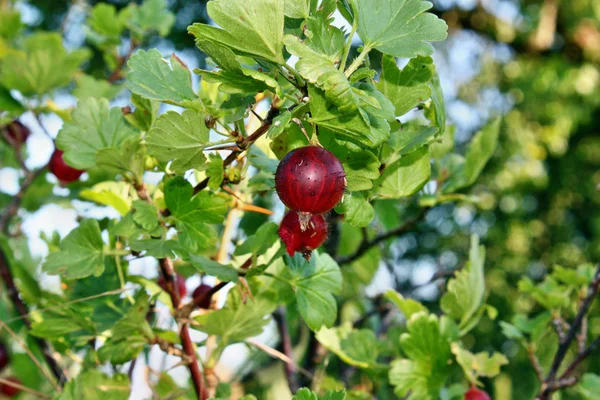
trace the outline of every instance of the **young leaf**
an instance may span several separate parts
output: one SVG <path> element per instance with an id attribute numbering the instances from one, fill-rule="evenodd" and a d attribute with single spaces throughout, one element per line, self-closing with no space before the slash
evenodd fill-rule
<path id="1" fill-rule="evenodd" d="M 442 296 L 440 305 L 443 311 L 451 317 L 458 321 L 461 328 L 465 326 L 483 304 L 485 289 L 484 273 L 483 273 L 485 257 L 485 247 L 479 245 L 479 239 L 477 235 L 472 235 L 469 259 L 464 268 L 456 273 L 454 278 L 449 281 L 447 293 Z"/>
<path id="2" fill-rule="evenodd" d="M 88 189 L 85 189 L 80 192 L 80 197 L 86 200 L 93 201 L 100 204 L 113 207 L 116 210 L 124 217 L 129 211 L 131 207 L 131 201 L 132 199 L 130 194 L 131 186 L 124 182 L 105 181 L 107 182 L 101 182 Z"/>
<path id="3" fill-rule="evenodd" d="M 217 154 L 212 154 L 209 156 L 210 160 L 208 166 L 206 170 L 206 175 L 209 179 L 208 185 L 210 189 L 215 191 L 219 189 L 224 179 L 224 168 L 223 159 Z"/>
<path id="4" fill-rule="evenodd" d="M 380 178 L 374 183 L 376 194 L 382 198 L 397 198 L 409 196 L 420 190 L 428 181 L 431 173 L 430 158 L 427 146 L 424 146 L 419 149 L 407 155 L 403 156 L 399 159 L 386 166 Z"/>
<path id="5" fill-rule="evenodd" d="M 378 354 L 378 342 L 373 332 L 365 329 L 359 330 L 354 330 L 351 323 L 348 322 L 338 327 L 332 328 L 323 328 L 316 333 L 316 338 L 322 345 L 342 359 L 345 363 L 356 366 L 360 368 L 368 368 L 374 365 Z"/>
<path id="6" fill-rule="evenodd" d="M 456 357 L 458 363 L 462 368 L 467 378 L 472 385 L 482 384 L 478 379 L 480 377 L 492 378 L 496 376 L 500 373 L 500 367 L 504 365 L 508 364 L 508 360 L 503 354 L 495 352 L 491 356 L 486 352 L 482 352 L 474 354 L 465 349 L 459 343 L 453 343 L 451 347 L 453 353 Z"/>
<path id="7" fill-rule="evenodd" d="M 413 314 L 420 312 L 427 312 L 427 308 L 417 301 L 413 299 L 403 297 L 401 294 L 391 289 L 385 292 L 385 297 L 396 305 L 404 315 L 404 316 L 408 321 Z"/>
<path id="8" fill-rule="evenodd" d="M 156 31 L 161 36 L 166 36 L 171 29 L 171 27 L 175 21 L 175 15 L 167 10 L 167 2 L 164 0 L 145 0 L 141 5 L 132 8 L 132 10 L 127 21 L 128 26 L 138 34 L 141 35 L 145 34 L 151 31 Z"/>
<path id="9" fill-rule="evenodd" d="M 418 57 L 411 59 L 407 65 L 401 70 L 397 66 L 395 58 L 384 54 L 382 62 L 382 70 L 379 82 L 375 85 L 386 97 L 392 101 L 395 107 L 396 116 L 402 116 L 422 102 L 431 97 L 431 89 L 427 84 L 433 76 L 434 72 L 433 60 L 429 57 Z"/>
<path id="10" fill-rule="evenodd" d="M 161 53 L 155 49 L 148 50 L 150 51 L 139 50 L 132 56 L 128 62 L 130 70 L 127 75 L 127 87 L 134 93 L 148 99 L 161 101 L 171 104 L 185 106 L 190 102 L 198 99 L 192 88 L 191 75 L 187 67 L 174 55 L 171 57 L 170 64 L 162 58 Z"/>
<path id="11" fill-rule="evenodd" d="M 147 152 L 161 162 L 171 162 L 170 169 L 175 172 L 182 173 L 190 169 L 202 170 L 206 168 L 206 156 L 203 151 L 209 144 L 209 130 L 204 123 L 204 115 L 196 111 L 187 110 L 180 114 L 174 111 L 169 111 L 160 116 L 151 130 L 147 133 L 146 140 Z"/>
<path id="12" fill-rule="evenodd" d="M 389 54 L 398 57 L 412 58 L 418 55 L 427 56 L 432 54 L 435 48 L 427 42 L 442 41 L 447 37 L 447 24 L 432 13 L 423 13 L 432 7 L 432 3 L 420 0 L 357 0 L 358 33 L 366 48 L 375 48 L 383 53 Z"/>
<path id="13" fill-rule="evenodd" d="M 48 256 L 42 267 L 43 271 L 51 275 L 56 275 L 61 274 L 67 279 L 79 279 L 87 277 L 93 274 L 98 275 L 102 274 L 104 270 L 104 266 L 103 243 L 99 226 L 97 220 L 91 219 L 83 219 L 79 226 L 69 233 L 60 243 L 60 251 L 51 253 Z"/>
<path id="14" fill-rule="evenodd" d="M 119 107 L 109 108 L 109 102 L 105 99 L 88 98 L 80 101 L 72 114 L 72 121 L 65 123 L 59 132 L 56 141 L 57 147 L 64 151 L 63 159 L 72 167 L 80 169 L 89 169 L 96 165 L 96 156 L 99 151 L 106 148 L 119 148 L 125 139 L 136 134 L 136 133 L 126 122 Z"/>
<path id="15" fill-rule="evenodd" d="M 277 0 L 216 0 L 208 3 L 207 8 L 209 15 L 220 28 L 203 24 L 196 23 L 189 27 L 188 31 L 195 36 L 197 40 L 214 42 L 216 44 L 227 47 L 239 54 L 259 58 L 279 64 L 285 64 L 283 56 L 284 7 L 283 1 Z"/>

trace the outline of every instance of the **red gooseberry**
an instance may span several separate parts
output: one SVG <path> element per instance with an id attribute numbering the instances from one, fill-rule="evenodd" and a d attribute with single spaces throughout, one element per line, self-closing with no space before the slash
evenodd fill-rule
<path id="1" fill-rule="evenodd" d="M 9 356 L 8 351 L 6 347 L 3 343 L 0 343 L 0 371 L 2 371 L 9 363 Z"/>
<path id="2" fill-rule="evenodd" d="M 195 303 L 199 308 L 204 309 L 209 309 L 211 305 L 212 294 L 210 294 L 212 287 L 206 284 L 200 284 L 193 292 L 192 297 Z"/>
<path id="3" fill-rule="evenodd" d="M 62 184 L 67 184 L 77 180 L 84 172 L 83 170 L 79 170 L 72 167 L 65 163 L 63 159 L 63 151 L 56 149 L 55 150 L 51 157 L 49 165 L 50 172 L 54 174 Z"/>
<path id="4" fill-rule="evenodd" d="M 472 386 L 465 394 L 465 400 L 491 400 L 491 398 L 485 391 L 481 390 L 474 386 Z"/>
<path id="5" fill-rule="evenodd" d="M 321 147 L 312 145 L 294 149 L 284 156 L 278 166 L 275 176 L 275 184 L 276 190 L 282 202 L 289 208 L 298 212 L 302 230 L 305 230 L 312 214 L 321 214 L 330 211 L 342 199 L 346 185 L 346 177 L 344 169 L 338 158 L 333 153 Z"/>
<path id="6" fill-rule="evenodd" d="M 302 231 L 300 225 L 299 216 L 295 211 L 291 210 L 284 217 L 279 228 L 279 235 L 286 246 L 287 252 L 291 256 L 296 252 L 301 252 L 306 259 L 310 259 L 311 252 L 323 244 L 327 237 L 328 231 L 327 222 L 322 214 L 312 215 L 308 223 L 307 229 Z"/>
<path id="7" fill-rule="evenodd" d="M 0 383 L 0 394 L 1 394 L 7 397 L 13 397 L 17 395 L 21 390 L 18 388 L 14 386 L 10 385 L 6 383 Z M 21 381 L 18 379 L 14 377 L 5 378 L 6 380 L 16 384 L 21 385 Z"/>
<path id="8" fill-rule="evenodd" d="M 2 127 L 2 132 L 8 137 L 8 141 L 17 146 L 24 144 L 30 134 L 30 130 L 18 120 L 14 120 L 3 128 Z"/>
<path id="9" fill-rule="evenodd" d="M 187 293 L 186 284 L 185 285 L 186 279 L 181 275 L 177 275 L 176 278 L 176 284 L 179 294 L 180 298 L 184 298 Z M 158 280 L 158 284 L 163 290 L 168 291 L 166 281 L 163 275 L 161 275 Z"/>

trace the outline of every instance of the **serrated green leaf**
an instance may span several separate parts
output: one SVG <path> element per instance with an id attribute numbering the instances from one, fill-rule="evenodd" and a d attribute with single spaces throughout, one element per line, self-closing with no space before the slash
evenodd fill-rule
<path id="1" fill-rule="evenodd" d="M 75 78 L 76 83 L 76 87 L 73 91 L 73 95 L 79 99 L 83 99 L 91 97 L 98 98 L 105 98 L 110 99 L 114 98 L 117 94 L 123 90 L 123 86 L 109 83 L 109 81 L 97 79 L 89 75 L 82 74 Z"/>
<path id="2" fill-rule="evenodd" d="M 348 322 L 338 327 L 332 328 L 322 328 L 316 334 L 316 338 L 322 345 L 342 359 L 345 363 L 362 368 L 368 368 L 373 366 L 378 355 L 378 346 L 377 339 L 372 331 L 366 330 L 354 330 L 351 323 Z"/>
<path id="3" fill-rule="evenodd" d="M 57 147 L 64 151 L 63 157 L 66 163 L 78 169 L 89 169 L 96 165 L 96 154 L 101 150 L 107 148 L 119 148 L 125 139 L 137 134 L 126 122 L 119 107 L 109 108 L 109 102 L 105 99 L 88 98 L 80 101 L 72 114 L 72 121 L 65 123 L 59 132 L 56 141 Z"/>
<path id="4" fill-rule="evenodd" d="M 379 171 L 380 163 L 377 157 L 371 151 L 363 150 L 365 151 L 353 152 L 348 153 L 345 159 L 341 158 L 345 173 L 346 173 L 347 187 L 347 191 L 355 191 L 368 190 L 373 187 L 373 180 L 376 180 L 380 175 Z"/>
<path id="5" fill-rule="evenodd" d="M 191 169 L 203 170 L 206 166 L 206 156 L 203 152 L 209 144 L 209 130 L 204 123 L 204 115 L 196 111 L 187 110 L 180 114 L 174 111 L 169 111 L 161 115 L 146 136 L 146 144 L 148 153 L 162 162 L 171 162 L 170 170 L 181 173 Z"/>
<path id="6" fill-rule="evenodd" d="M 243 0 L 216 0 L 209 3 L 207 7 L 208 14 L 220 28 L 203 24 L 196 23 L 189 27 L 188 31 L 200 41 L 209 41 L 229 48 L 239 54 L 259 58 L 279 64 L 284 64 L 283 49 L 284 6 L 282 1 L 276 0 L 249 1 Z"/>
<path id="7" fill-rule="evenodd" d="M 298 19 L 303 18 L 307 18 L 309 15 L 311 10 L 310 5 L 311 0 L 284 0 L 284 12 L 285 16 L 292 18 Z"/>
<path id="8" fill-rule="evenodd" d="M 127 20 L 128 27 L 137 33 L 142 35 L 155 30 L 161 36 L 166 36 L 169 32 L 175 20 L 175 15 L 167 10 L 167 2 L 164 0 L 145 0 L 140 6 L 134 7 L 132 9 Z"/>
<path id="9" fill-rule="evenodd" d="M 237 246 L 234 252 L 236 256 L 247 254 L 254 254 L 259 255 L 263 254 L 277 241 L 278 235 L 278 225 L 272 222 L 268 222 L 260 226 L 254 235 L 252 235 L 245 240 L 242 244 Z"/>
<path id="10" fill-rule="evenodd" d="M 235 282 L 238 278 L 238 271 L 232 266 L 228 264 L 226 265 L 213 261 L 203 256 L 197 255 L 191 255 L 184 259 L 191 264 L 198 271 L 217 278 L 221 281 L 230 281 Z"/>
<path id="11" fill-rule="evenodd" d="M 180 249 L 178 242 L 173 240 L 151 239 L 144 239 L 142 240 L 138 240 L 130 241 L 129 245 L 132 250 L 138 252 L 145 252 L 146 257 L 147 256 L 158 258 L 164 258 L 168 257 L 171 258 L 175 257 L 175 252 Z"/>
<path id="12" fill-rule="evenodd" d="M 288 126 L 293 115 L 288 111 L 286 110 L 282 112 L 276 117 L 275 117 L 272 124 L 267 132 L 267 137 L 270 139 L 276 139 Z"/>
<path id="13" fill-rule="evenodd" d="M 118 148 L 112 147 L 99 150 L 96 154 L 96 165 L 104 170 L 125 175 L 132 174 L 134 182 L 141 182 L 144 170 L 145 152 L 145 147 L 138 136 L 130 136 L 125 139 Z"/>
<path id="14" fill-rule="evenodd" d="M 131 96 L 131 102 L 135 107 L 135 111 L 124 113 L 125 119 L 134 126 L 143 131 L 148 131 L 153 125 L 158 116 L 159 112 L 160 102 L 153 100 L 146 99 L 134 93 Z"/>
<path id="15" fill-rule="evenodd" d="M 170 63 L 163 59 L 161 53 L 155 49 L 148 50 L 150 51 L 139 50 L 132 56 L 128 62 L 130 70 L 127 75 L 127 87 L 134 93 L 144 98 L 183 106 L 192 101 L 199 101 L 192 88 L 191 75 L 187 67 L 174 55 L 170 58 Z"/>
<path id="16" fill-rule="evenodd" d="M 220 188 L 222 183 L 224 179 L 224 168 L 223 159 L 217 154 L 212 154 L 209 156 L 210 160 L 208 166 L 205 173 L 207 177 L 209 177 L 208 187 L 212 190 L 216 191 Z"/>
<path id="17" fill-rule="evenodd" d="M 80 222 L 80 225 L 69 233 L 60 243 L 60 251 L 51 253 L 48 256 L 42 267 L 43 271 L 51 275 L 62 275 L 67 279 L 79 279 L 87 277 L 93 274 L 100 275 L 104 270 L 104 266 L 103 243 L 99 226 L 97 221 L 93 219 L 85 219 Z"/>
<path id="18" fill-rule="evenodd" d="M 115 375 L 112 379 L 96 370 L 87 370 L 82 372 L 76 377 L 68 382 L 65 386 L 63 391 L 54 400 L 79 400 L 83 399 L 90 400 L 125 400 L 129 397 L 130 387 L 128 380 L 121 375 Z"/>
<path id="19" fill-rule="evenodd" d="M 413 299 L 403 297 L 402 294 L 401 294 L 391 289 L 385 292 L 385 297 L 396 305 L 404 315 L 407 320 L 411 318 L 412 315 L 421 312 L 428 312 L 427 308 L 417 301 Z"/>
<path id="20" fill-rule="evenodd" d="M 337 306 L 334 295 L 340 294 L 342 281 L 341 271 L 337 263 L 327 254 L 319 254 L 315 253 L 309 261 L 305 260 L 300 253 L 296 253 L 294 257 L 284 256 L 286 267 L 286 278 L 295 290 L 298 309 L 308 326 L 314 331 L 320 330 L 323 326 L 328 327 L 332 326 L 337 316 Z"/>
<path id="21" fill-rule="evenodd" d="M 469 254 L 469 260 L 465 265 L 465 267 L 456 273 L 455 277 L 448 282 L 447 293 L 442 296 L 440 304 L 443 311 L 451 317 L 458 321 L 461 328 L 465 326 L 471 318 L 483 304 L 485 291 L 485 284 L 484 277 L 485 247 L 479 245 L 479 238 L 475 235 L 471 235 L 471 246 Z"/>
<path id="22" fill-rule="evenodd" d="M 383 53 L 389 54 L 398 57 L 412 58 L 418 55 L 427 56 L 432 54 L 435 48 L 427 42 L 442 41 L 447 37 L 447 26 L 445 22 L 433 14 L 424 12 L 432 7 L 432 3 L 420 0 L 357 0 L 358 33 L 367 48 L 375 48 Z"/>
<path id="23" fill-rule="evenodd" d="M 100 204 L 113 207 L 116 210 L 123 216 L 124 216 L 130 211 L 132 198 L 130 191 L 131 191 L 131 186 L 124 182 L 111 182 L 102 182 L 95 185 L 89 189 L 85 189 L 80 192 L 80 197 Z"/>
<path id="24" fill-rule="evenodd" d="M 499 374 L 501 366 L 508 364 L 508 359 L 503 354 L 495 352 L 491 355 L 486 352 L 482 352 L 474 354 L 467 350 L 457 343 L 453 343 L 451 347 L 453 354 L 455 354 L 457 362 L 462 368 L 468 380 L 474 385 L 482 383 L 477 378 L 482 377 L 493 378 Z"/>
<path id="25" fill-rule="evenodd" d="M 91 28 L 99 34 L 112 39 L 118 40 L 123 32 L 125 25 L 123 20 L 117 16 L 117 11 L 115 5 L 104 3 L 97 3 L 91 10 L 87 22 L 90 28 Z"/>
<path id="26" fill-rule="evenodd" d="M 82 326 L 68 316 L 55 313 L 45 313 L 43 320 L 34 320 L 32 323 L 30 334 L 37 337 L 54 340 L 62 338 L 68 334 L 82 330 Z"/>
<path id="27" fill-rule="evenodd" d="M 434 72 L 433 60 L 429 57 L 418 57 L 411 59 L 407 65 L 401 70 L 397 66 L 395 58 L 385 54 L 382 61 L 382 70 L 379 82 L 375 86 L 395 105 L 396 116 L 402 116 L 422 102 L 431 97 L 431 90 L 427 83 L 432 79 Z"/>
<path id="28" fill-rule="evenodd" d="M 404 359 L 392 361 L 389 376 L 390 383 L 395 387 L 395 394 L 400 397 L 410 400 L 433 400 L 438 398 L 438 394 L 432 393 L 430 378 L 431 373 L 426 363 Z M 408 397 L 404 397 L 408 394 Z"/>
<path id="29" fill-rule="evenodd" d="M 132 213 L 134 222 L 145 230 L 151 232 L 155 230 L 159 226 L 158 214 L 158 210 L 156 206 L 143 200 L 135 200 L 132 204 Z"/>
<path id="30" fill-rule="evenodd" d="M 360 193 L 356 192 L 349 195 L 345 195 L 342 202 L 336 207 L 336 211 L 344 215 L 344 221 L 352 226 L 359 227 L 367 227 L 374 217 L 374 209 L 365 196 Z"/>
<path id="31" fill-rule="evenodd" d="M 10 50 L 10 55 L 0 61 L 0 82 L 5 88 L 18 90 L 25 96 L 46 94 L 52 90 L 69 84 L 82 63 L 90 57 L 90 52 L 86 49 L 78 49 L 68 54 L 63 45 L 61 36 L 57 33 L 37 33 L 26 38 L 24 42 L 23 51 Z"/>
<path id="32" fill-rule="evenodd" d="M 420 190 L 428 181 L 431 173 L 430 158 L 428 148 L 425 146 L 407 155 L 406 155 L 386 166 L 380 178 L 374 184 L 377 196 L 383 198 L 397 198 L 409 196 Z"/>

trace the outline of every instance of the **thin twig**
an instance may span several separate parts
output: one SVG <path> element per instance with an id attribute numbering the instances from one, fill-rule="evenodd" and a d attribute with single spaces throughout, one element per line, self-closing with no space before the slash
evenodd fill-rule
<path id="1" fill-rule="evenodd" d="M 294 394 L 298 391 L 300 387 L 296 370 L 295 364 L 293 360 L 293 349 L 291 337 L 286 317 L 286 311 L 284 307 L 280 307 L 273 314 L 277 325 L 281 340 L 281 347 L 285 356 L 289 361 L 284 365 L 287 382 L 292 394 Z"/>
<path id="2" fill-rule="evenodd" d="M 592 343 L 579 354 L 576 358 L 565 370 L 559 379 L 561 380 L 566 378 L 576 369 L 578 365 L 590 355 L 596 349 L 600 346 L 600 336 L 598 336 Z"/>
<path id="3" fill-rule="evenodd" d="M 14 382 L 10 380 L 6 379 L 0 377 L 0 384 L 6 385 L 34 395 L 40 398 L 48 399 L 52 398 L 52 397 L 43 393 L 22 385 L 22 384 Z"/>
<path id="4" fill-rule="evenodd" d="M 536 354 L 535 353 L 535 348 L 533 344 L 529 344 L 527 348 L 529 358 L 535 373 L 539 382 L 543 382 L 544 378 L 543 377 L 543 371 L 538 358 Z"/>
<path id="5" fill-rule="evenodd" d="M 289 364 L 293 364 L 296 369 L 302 374 L 308 378 L 312 380 L 313 376 L 310 372 L 303 368 L 299 365 L 294 363 L 293 359 L 292 359 L 285 354 L 263 343 L 257 341 L 253 339 L 250 339 L 245 342 L 257 348 L 267 354 L 284 362 Z"/>
<path id="6" fill-rule="evenodd" d="M 419 212 L 416 217 L 408 220 L 400 226 L 392 230 L 378 236 L 371 240 L 364 240 L 356 251 L 356 252 L 348 256 L 343 257 L 339 257 L 335 260 L 340 264 L 347 264 L 352 262 L 359 258 L 367 251 L 371 248 L 388 239 L 394 237 L 399 236 L 412 230 L 425 216 L 429 208 L 422 208 Z"/>

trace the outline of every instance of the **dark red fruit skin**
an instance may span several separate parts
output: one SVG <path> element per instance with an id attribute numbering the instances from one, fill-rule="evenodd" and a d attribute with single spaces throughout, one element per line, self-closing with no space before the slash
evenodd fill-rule
<path id="1" fill-rule="evenodd" d="M 2 394 L 5 396 L 9 397 L 13 397 L 17 395 L 21 390 L 13 386 L 8 385 L 3 383 L 0 383 L 0 394 Z M 9 378 L 4 378 L 7 380 L 17 384 L 21 384 L 20 380 L 14 377 L 7 377 Z"/>
<path id="2" fill-rule="evenodd" d="M 346 185 L 345 171 L 341 163 L 334 154 L 323 148 L 316 146 L 305 146 L 293 150 L 283 157 L 278 166 L 275 176 L 275 184 L 276 190 L 282 202 L 289 208 L 296 211 L 314 214 L 326 213 L 336 206 L 343 196 Z"/>
<path id="3" fill-rule="evenodd" d="M 3 128 L 4 134 L 5 132 L 9 139 L 14 145 L 20 146 L 24 144 L 30 134 L 30 130 L 18 120 L 15 120 Z"/>
<path id="4" fill-rule="evenodd" d="M 202 284 L 196 288 L 193 292 L 192 297 L 194 300 L 194 302 L 202 297 L 202 301 L 197 304 L 199 308 L 204 309 L 209 309 L 211 305 L 211 301 L 212 295 L 208 295 L 212 289 L 210 285 Z"/>
<path id="5" fill-rule="evenodd" d="M 315 249 L 322 245 L 326 239 L 328 234 L 328 225 L 323 215 L 319 214 L 312 216 L 305 231 L 301 231 L 300 223 L 298 215 L 295 211 L 291 210 L 284 217 L 279 228 L 279 235 L 286 246 L 287 252 L 291 257 L 296 252 L 300 252 L 304 254 L 306 258 L 310 258 L 310 253 Z"/>
<path id="6" fill-rule="evenodd" d="M 491 398 L 486 392 L 479 389 L 473 386 L 465 393 L 465 400 L 491 400 Z"/>
<path id="7" fill-rule="evenodd" d="M 186 284 L 185 286 L 186 278 L 180 275 L 176 275 L 176 284 L 179 294 L 180 298 L 184 298 L 187 293 Z M 159 279 L 158 280 L 158 284 L 163 290 L 168 291 L 166 281 L 162 275 L 161 275 Z"/>
<path id="8" fill-rule="evenodd" d="M 8 351 L 5 345 L 1 343 L 0 344 L 0 371 L 2 371 L 9 363 L 9 356 Z"/>
<path id="9" fill-rule="evenodd" d="M 54 174 L 62 184 L 67 184 L 76 181 L 84 172 L 83 170 L 79 170 L 72 167 L 65 163 L 63 159 L 63 151 L 56 149 L 55 150 L 51 157 L 49 165 L 50 172 Z"/>

